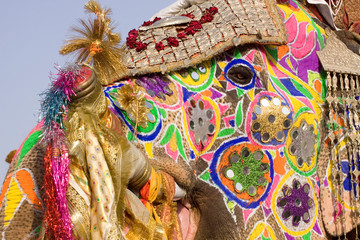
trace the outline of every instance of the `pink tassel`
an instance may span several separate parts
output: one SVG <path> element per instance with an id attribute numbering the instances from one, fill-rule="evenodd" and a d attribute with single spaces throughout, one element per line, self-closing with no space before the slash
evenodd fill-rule
<path id="1" fill-rule="evenodd" d="M 72 70 L 67 69 L 61 69 L 60 67 L 56 67 L 59 72 L 59 73 L 53 75 L 58 76 L 54 79 L 53 86 L 56 91 L 60 91 L 65 94 L 69 102 L 71 97 L 76 95 L 73 89 L 77 89 L 76 84 L 78 76 L 79 77 L 81 77 L 80 70 L 81 69 L 75 69 L 75 67 L 74 66 Z"/>
<path id="2" fill-rule="evenodd" d="M 44 220 L 46 228 L 46 235 L 52 239 L 64 239 L 68 240 L 73 239 L 72 230 L 73 225 L 72 224 L 69 211 L 67 204 L 66 194 L 69 178 L 69 168 L 70 160 L 63 130 L 58 127 L 58 124 L 53 124 L 52 130 L 50 130 L 44 138 L 48 143 L 48 147 L 44 158 L 45 170 L 44 182 L 45 194 L 44 199 L 46 208 L 44 216 Z"/>

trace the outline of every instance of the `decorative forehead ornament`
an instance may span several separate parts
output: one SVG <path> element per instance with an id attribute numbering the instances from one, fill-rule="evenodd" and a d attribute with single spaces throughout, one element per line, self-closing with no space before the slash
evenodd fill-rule
<path id="1" fill-rule="evenodd" d="M 236 1 L 218 0 L 180 0 L 178 3 L 182 6 L 174 12 L 177 16 L 162 19 L 158 16 L 151 21 L 144 22 L 144 25 L 137 30 L 134 29 L 129 32 L 126 43 L 124 47 L 125 53 L 125 63 L 127 68 L 121 77 L 140 75 L 151 73 L 165 73 L 189 67 L 210 59 L 222 52 L 235 46 L 253 43 L 266 44 L 274 44 L 278 45 L 285 44 L 287 40 L 285 28 L 281 15 L 277 8 L 276 1 L 270 0 L 259 0 L 255 1 L 249 0 Z M 159 12 L 160 16 L 165 17 L 170 15 Z"/>

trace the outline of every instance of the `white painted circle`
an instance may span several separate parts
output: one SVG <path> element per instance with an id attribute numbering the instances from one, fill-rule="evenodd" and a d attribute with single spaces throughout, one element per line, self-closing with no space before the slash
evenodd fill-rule
<path id="1" fill-rule="evenodd" d="M 261 108 L 257 106 L 254 108 L 255 113 L 258 115 L 262 114 L 261 113 Z"/>
<path id="2" fill-rule="evenodd" d="M 281 104 L 281 102 L 279 98 L 276 97 L 272 99 L 273 104 L 277 106 Z"/>
<path id="3" fill-rule="evenodd" d="M 265 98 L 264 98 L 262 99 L 261 100 L 261 105 L 265 107 L 269 106 L 269 100 Z"/>
<path id="4" fill-rule="evenodd" d="M 240 191 L 244 188 L 243 187 L 240 183 L 236 183 L 236 184 L 235 186 L 236 190 Z"/>
<path id="5" fill-rule="evenodd" d="M 285 115 L 288 115 L 290 113 L 290 109 L 289 108 L 284 106 L 282 109 L 282 113 Z"/>
<path id="6" fill-rule="evenodd" d="M 227 170 L 226 174 L 228 178 L 233 178 L 234 177 L 234 173 L 233 170 L 229 169 L 230 170 Z"/>
<path id="7" fill-rule="evenodd" d="M 193 72 L 192 71 L 191 76 L 194 80 L 198 80 L 199 78 L 199 74 L 197 72 Z"/>

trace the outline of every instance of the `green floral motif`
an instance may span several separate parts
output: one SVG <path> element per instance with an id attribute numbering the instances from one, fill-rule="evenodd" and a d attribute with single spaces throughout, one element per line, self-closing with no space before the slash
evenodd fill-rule
<path id="1" fill-rule="evenodd" d="M 266 186 L 268 182 L 264 176 L 268 171 L 269 173 L 270 165 L 261 161 L 264 157 L 264 153 L 260 150 L 253 152 L 249 151 L 248 147 L 241 148 L 241 154 L 235 153 L 231 154 L 229 159 L 232 165 L 225 170 L 225 176 L 230 180 L 234 181 L 234 187 L 237 192 L 242 192 L 245 190 L 251 196 L 255 196 L 257 193 L 257 186 Z"/>

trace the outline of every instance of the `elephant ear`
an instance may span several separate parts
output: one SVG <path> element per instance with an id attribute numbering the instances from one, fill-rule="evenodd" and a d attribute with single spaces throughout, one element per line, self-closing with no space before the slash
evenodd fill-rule
<path id="1" fill-rule="evenodd" d="M 354 36 L 358 41 L 359 43 L 360 39 L 360 21 L 358 21 L 354 23 L 353 24 L 350 28 L 349 30 L 352 32 L 353 32 Z"/>

